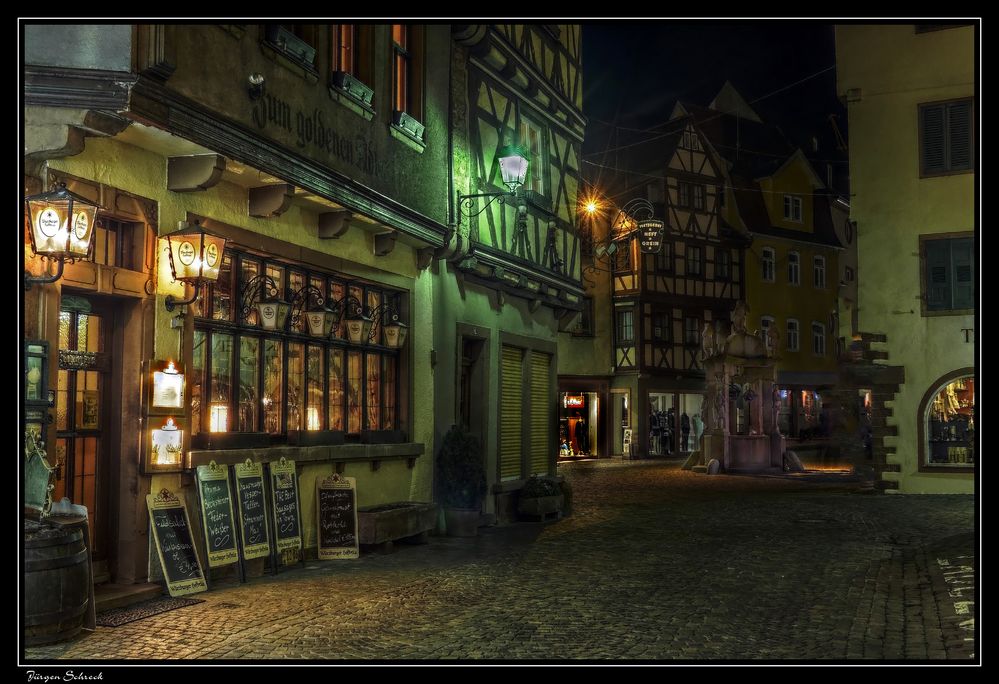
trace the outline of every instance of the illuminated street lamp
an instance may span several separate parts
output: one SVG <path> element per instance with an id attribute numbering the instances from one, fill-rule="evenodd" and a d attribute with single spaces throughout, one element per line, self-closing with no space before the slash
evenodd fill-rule
<path id="1" fill-rule="evenodd" d="M 459 192 L 457 207 L 458 213 L 457 222 L 460 226 L 464 208 L 466 217 L 474 217 L 481 213 L 498 199 L 502 203 L 509 197 L 515 197 L 518 189 L 525 183 L 530 161 L 529 155 L 520 148 L 515 146 L 508 145 L 498 150 L 497 157 L 503 183 L 509 188 L 509 192 L 489 192 L 466 195 Z M 474 199 L 485 197 L 491 198 L 483 207 L 471 214 Z"/>

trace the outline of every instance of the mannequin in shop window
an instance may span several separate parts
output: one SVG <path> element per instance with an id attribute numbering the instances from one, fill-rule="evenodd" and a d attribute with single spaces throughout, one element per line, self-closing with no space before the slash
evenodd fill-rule
<path id="1" fill-rule="evenodd" d="M 588 454 L 588 433 L 585 419 L 581 417 L 578 411 L 576 413 L 576 421 L 573 432 L 574 441 L 578 448 L 576 454 Z"/>
<path id="2" fill-rule="evenodd" d="M 666 455 L 672 455 L 674 448 L 673 442 L 674 434 L 675 414 L 673 408 L 669 408 L 665 413 L 660 411 L 659 414 L 662 437 L 664 445 L 664 450 Z"/>
<path id="3" fill-rule="evenodd" d="M 650 415 L 649 419 L 650 431 L 650 450 L 653 455 L 663 455 L 662 438 L 662 421 L 660 413 L 650 407 Z"/>
<path id="4" fill-rule="evenodd" d="M 585 422 L 582 418 L 579 411 L 575 411 L 573 416 L 568 419 L 569 442 L 572 454 L 577 455 L 584 453 L 584 449 L 580 439 L 585 434 Z M 582 423 L 583 427 L 579 427 Z"/>

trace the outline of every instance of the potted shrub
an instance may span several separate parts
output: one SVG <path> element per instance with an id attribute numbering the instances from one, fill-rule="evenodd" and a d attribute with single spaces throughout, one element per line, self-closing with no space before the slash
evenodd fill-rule
<path id="1" fill-rule="evenodd" d="M 553 513 L 560 518 L 563 502 L 563 495 L 558 482 L 549 478 L 532 475 L 526 482 L 520 493 L 518 504 L 518 511 L 524 515 L 540 517 L 544 518 Z"/>
<path id="2" fill-rule="evenodd" d="M 453 426 L 445 436 L 436 460 L 437 472 L 437 489 L 439 502 L 444 509 L 447 532 L 450 536 L 476 536 L 484 496 L 486 492 L 486 478 L 481 447 L 477 438 L 458 426 Z"/>

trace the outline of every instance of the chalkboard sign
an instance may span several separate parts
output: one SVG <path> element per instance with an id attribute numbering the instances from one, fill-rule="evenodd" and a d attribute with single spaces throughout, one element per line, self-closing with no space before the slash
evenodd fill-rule
<path id="1" fill-rule="evenodd" d="M 218 567 L 238 562 L 239 558 L 228 475 L 228 466 L 218 465 L 213 461 L 209 466 L 198 466 L 197 473 L 201 498 L 202 516 L 205 535 L 209 567 Z"/>
<path id="2" fill-rule="evenodd" d="M 248 459 L 245 464 L 234 465 L 239 515 L 243 546 L 243 554 L 246 559 L 266 557 L 269 553 L 268 530 L 262 470 L 261 464 L 254 464 Z"/>
<path id="3" fill-rule="evenodd" d="M 168 590 L 171 596 L 181 596 L 207 590 L 207 584 L 205 580 L 191 532 L 187 510 L 183 503 L 167 489 L 163 489 L 159 494 L 146 496 L 151 525 L 158 555 L 166 578 Z"/>
<path id="4" fill-rule="evenodd" d="M 323 480 L 317 479 L 317 506 L 318 554 L 319 559 L 359 558 L 357 531 L 356 498 L 355 479 L 334 474 Z"/>
<path id="5" fill-rule="evenodd" d="M 302 547 L 297 481 L 294 461 L 290 461 L 282 457 L 279 462 L 270 462 L 270 471 L 272 494 L 272 508 L 274 519 L 274 529 L 276 549 L 280 552 L 289 549 L 297 549 Z"/>

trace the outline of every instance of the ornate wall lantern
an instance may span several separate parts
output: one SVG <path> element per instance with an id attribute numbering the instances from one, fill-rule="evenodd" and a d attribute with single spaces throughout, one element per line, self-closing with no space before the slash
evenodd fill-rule
<path id="1" fill-rule="evenodd" d="M 216 282 L 219 276 L 226 239 L 206 232 L 197 221 L 192 225 L 188 226 L 166 236 L 171 270 L 174 280 L 194 285 L 194 294 L 189 300 L 177 300 L 170 294 L 166 300 L 166 309 L 171 312 L 176 306 L 190 304 L 197 300 L 202 286 Z"/>
<path id="2" fill-rule="evenodd" d="M 66 189 L 65 183 L 60 183 L 55 190 L 24 198 L 31 226 L 29 231 L 32 249 L 37 256 L 58 261 L 57 272 L 51 276 L 35 277 L 25 271 L 24 282 L 26 291 L 33 284 L 52 283 L 61 278 L 66 260 L 73 261 L 89 256 L 97 213 L 99 205 Z"/>
<path id="3" fill-rule="evenodd" d="M 529 155 L 518 147 L 506 145 L 497 152 L 497 156 L 503 183 L 509 188 L 509 192 L 488 192 L 465 195 L 459 192 L 457 206 L 457 225 L 461 224 L 464 209 L 464 215 L 471 217 L 477 216 L 498 199 L 502 204 L 506 198 L 515 197 L 518 190 L 525 182 L 530 160 Z M 472 212 L 473 202 L 476 198 L 490 197 L 488 202 L 476 211 Z"/>

